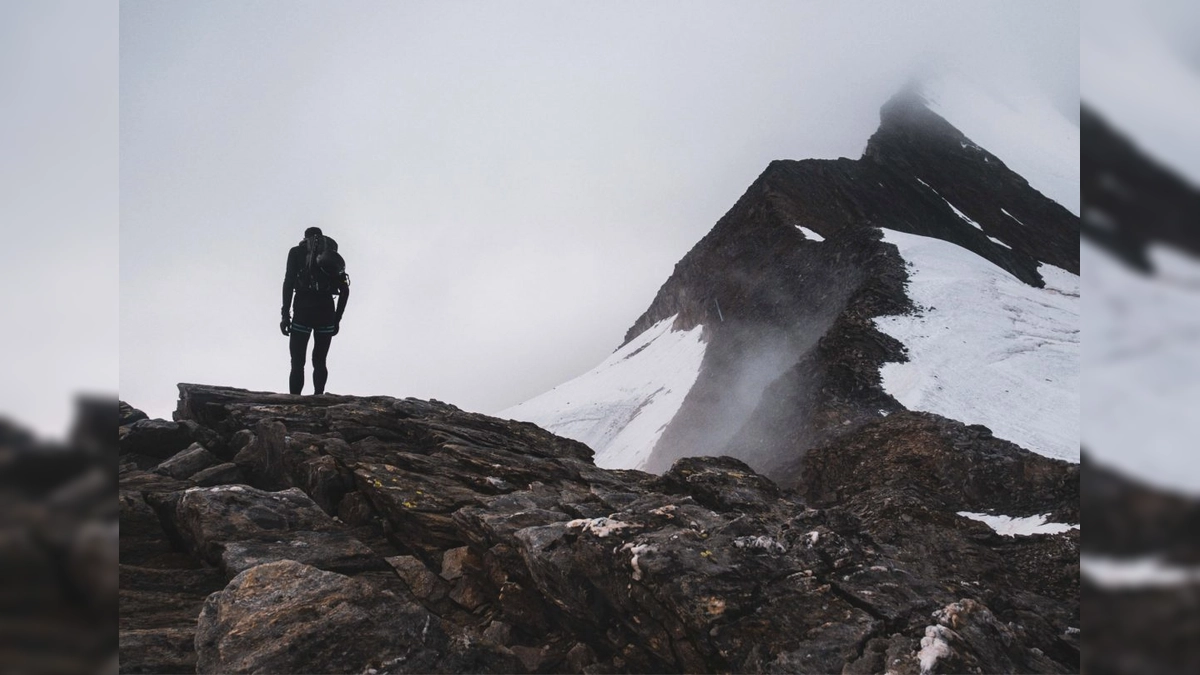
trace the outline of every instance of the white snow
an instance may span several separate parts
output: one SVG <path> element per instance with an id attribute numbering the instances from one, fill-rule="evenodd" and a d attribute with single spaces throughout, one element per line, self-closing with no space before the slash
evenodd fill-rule
<path id="1" fill-rule="evenodd" d="M 539 396 L 501 412 L 498 416 L 532 422 L 557 434 L 583 442 L 595 450 L 595 465 L 605 468 L 637 469 L 644 464 L 665 428 L 679 410 L 686 395 L 696 381 L 705 350 L 701 325 L 685 332 L 671 330 L 675 316 L 659 322 L 618 350 L 596 368 Z"/>
<path id="2" fill-rule="evenodd" d="M 794 226 L 801 231 L 806 238 L 818 242 L 824 241 L 824 237 L 812 230 L 806 227 L 799 225 Z"/>
<path id="3" fill-rule="evenodd" d="M 1108 589 L 1166 587 L 1200 583 L 1200 566 L 1184 566 L 1167 563 L 1156 557 L 1150 556 L 1131 558 L 1118 558 L 1088 554 L 1080 555 L 1080 572 L 1095 584 Z"/>
<path id="4" fill-rule="evenodd" d="M 1200 494 L 1200 454 L 1195 451 L 1200 433 L 1200 327 L 1200 260 L 1164 246 L 1152 246 L 1148 253 L 1157 270 L 1153 277 L 1135 272 L 1086 239 L 1080 245 L 1084 284 L 1086 339 L 1082 356 L 1083 374 L 1083 444 L 1101 462 L 1149 484 L 1195 495 Z"/>
<path id="5" fill-rule="evenodd" d="M 943 117 L 974 142 L 1002 160 L 1008 168 L 1026 179 L 1032 187 L 1078 216 L 1080 206 L 1079 125 L 1062 114 L 1043 93 L 1012 83 L 1003 92 L 987 91 L 961 77 L 946 73 L 925 81 L 923 91 L 931 110 Z"/>
<path id="6" fill-rule="evenodd" d="M 1049 265 L 1039 267 L 1047 287 L 1032 288 L 976 254 L 946 241 L 883 229 L 885 241 L 895 244 L 909 266 L 908 294 L 920 311 L 914 315 L 880 317 L 875 326 L 907 346 L 909 362 L 884 364 L 880 372 L 884 389 L 909 409 L 932 412 L 970 424 L 986 424 L 996 435 L 1037 453 L 1074 462 L 1079 460 L 1079 376 L 1080 320 L 1079 277 Z"/>
<path id="7" fill-rule="evenodd" d="M 981 231 L 983 230 L 982 226 L 960 210 L 948 200 L 944 198 L 943 199 L 952 210 L 963 220 L 975 228 Z"/>
<path id="8" fill-rule="evenodd" d="M 1007 244 L 1001 240 L 992 236 L 988 235 L 988 239 L 992 242 L 1011 250 L 1012 247 Z"/>
<path id="9" fill-rule="evenodd" d="M 1018 224 L 1025 225 L 1024 223 L 1006 210 L 1002 208 L 1001 211 L 1002 213 L 1018 223 Z"/>
<path id="10" fill-rule="evenodd" d="M 917 180 L 923 185 L 944 201 L 960 218 L 978 230 L 983 231 L 982 226 L 956 207 L 956 206 L 939 193 L 927 183 L 918 177 Z"/>
<path id="11" fill-rule="evenodd" d="M 1058 534 L 1079 528 L 1078 524 L 1071 524 L 1047 522 L 1049 514 L 1024 517 L 1015 517 L 1003 515 L 995 515 L 962 511 L 958 515 L 985 523 L 1000 535 L 1007 536 L 1025 536 L 1037 534 Z"/>

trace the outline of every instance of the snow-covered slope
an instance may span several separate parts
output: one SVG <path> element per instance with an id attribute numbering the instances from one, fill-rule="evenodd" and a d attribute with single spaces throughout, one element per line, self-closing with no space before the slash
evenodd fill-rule
<path id="1" fill-rule="evenodd" d="M 698 375 L 705 350 L 701 325 L 685 332 L 671 330 L 675 316 L 659 322 L 622 347 L 594 369 L 541 395 L 501 412 L 498 416 L 532 422 L 557 434 L 583 442 L 596 452 L 595 463 L 602 468 L 638 468 L 645 462 L 666 426 L 678 411 Z"/>
<path id="2" fill-rule="evenodd" d="M 886 364 L 881 370 L 884 389 L 909 409 L 932 412 L 970 424 L 984 424 L 998 436 L 1043 455 L 1079 462 L 1079 392 L 1080 309 L 1079 277 L 1045 264 L 1039 269 L 1047 285 L 1043 290 L 1026 285 L 978 255 L 945 241 L 884 229 L 885 240 L 896 245 L 908 266 L 908 295 L 919 309 L 917 314 L 877 318 L 876 327 L 906 345 L 909 362 Z"/>
<path id="3" fill-rule="evenodd" d="M 1130 269 L 1086 239 L 1081 244 L 1082 265 L 1085 269 L 1087 342 L 1083 354 L 1085 391 L 1083 442 L 1098 460 L 1142 481 L 1194 495 L 1200 494 L 1200 457 L 1195 450 L 1200 431 L 1200 415 L 1195 414 L 1200 397 L 1200 360 L 1196 356 L 1200 347 L 1200 260 L 1162 246 L 1151 246 L 1149 253 L 1158 273 L 1148 277 Z"/>
<path id="4" fill-rule="evenodd" d="M 1014 89 L 1004 93 L 1004 99 L 958 78 L 946 74 L 923 82 L 922 91 L 930 109 L 944 118 L 974 142 L 1001 159 L 1008 168 L 1024 177 L 1032 187 L 1078 216 L 1080 212 L 1079 126 L 1060 112 L 1043 96 Z"/>

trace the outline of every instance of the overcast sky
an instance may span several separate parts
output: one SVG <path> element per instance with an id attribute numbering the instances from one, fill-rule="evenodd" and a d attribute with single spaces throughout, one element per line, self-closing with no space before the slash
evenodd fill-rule
<path id="1" fill-rule="evenodd" d="M 0 416 L 43 435 L 63 437 L 74 414 L 74 398 L 81 393 L 115 395 L 118 383 L 118 14 L 115 6 L 86 0 L 0 1 L 0 262 L 6 288 L 0 336 Z"/>
<path id="2" fill-rule="evenodd" d="M 879 105 L 912 75 L 949 68 L 999 92 L 1019 85 L 1072 110 L 1078 97 L 1078 5 L 1073 2 L 820 3 L 302 2 L 122 2 L 120 22 L 120 397 L 156 416 L 169 416 L 181 380 L 277 391 L 286 390 L 289 350 L 277 324 L 286 253 L 313 224 L 338 240 L 353 280 L 353 296 L 329 358 L 331 392 L 435 398 L 481 412 L 497 412 L 592 368 L 616 347 L 682 255 L 703 236 L 773 158 L 858 156 L 876 125 Z"/>

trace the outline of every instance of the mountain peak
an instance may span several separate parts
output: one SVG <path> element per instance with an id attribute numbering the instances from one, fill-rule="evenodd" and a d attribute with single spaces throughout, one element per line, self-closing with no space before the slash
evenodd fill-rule
<path id="1" fill-rule="evenodd" d="M 913 358 L 914 340 L 928 338 L 917 330 L 902 341 L 879 330 L 883 319 L 937 310 L 926 297 L 937 297 L 947 323 L 967 331 L 970 325 L 954 318 L 955 297 L 936 290 L 919 297 L 910 286 L 917 269 L 910 255 L 922 255 L 943 274 L 963 275 L 963 288 L 988 295 L 1046 293 L 1045 300 L 996 301 L 995 317 L 1004 317 L 1007 308 L 1063 307 L 1064 313 L 1037 319 L 1064 333 L 1062 345 L 1078 344 L 1069 325 L 1079 265 L 1079 218 L 1043 194 L 939 114 L 924 88 L 909 83 L 880 108 L 881 122 L 860 160 L 773 160 L 715 226 L 682 258 L 646 310 L 627 331 L 625 343 L 606 363 L 534 401 L 505 412 L 596 442 L 598 464 L 665 472 L 678 458 L 691 455 L 733 455 L 777 480 L 790 481 L 804 452 L 905 407 L 883 383 L 883 368 Z M 1058 430 L 1055 406 L 1042 406 L 1036 425 L 1014 425 L 991 405 L 984 411 L 964 404 L 954 409 L 1056 457 L 1072 455 L 1059 432 L 1027 434 L 1027 429 Z M 642 354 L 660 354 L 667 340 L 688 346 L 668 378 Z M 945 345 L 927 353 L 967 357 L 965 372 L 975 372 L 987 350 L 950 349 Z M 1007 400 L 1020 394 L 996 378 L 987 401 Z M 699 347 L 671 336 L 669 330 L 697 332 Z M 1048 351 L 1043 354 L 1056 374 L 1063 360 Z M 1030 364 L 1030 386 L 1046 384 Z M 1003 321 L 986 339 L 1004 340 Z M 910 385 L 907 401 L 926 388 Z M 1000 407 L 1025 410 L 1021 400 Z M 984 339 L 978 330 L 962 344 Z M 1063 391 L 1057 384 L 1046 391 L 1056 397 Z M 924 402 L 923 410 L 950 411 Z M 610 391 L 598 382 L 618 382 Z M 646 428 L 648 418 L 663 420 Z"/>

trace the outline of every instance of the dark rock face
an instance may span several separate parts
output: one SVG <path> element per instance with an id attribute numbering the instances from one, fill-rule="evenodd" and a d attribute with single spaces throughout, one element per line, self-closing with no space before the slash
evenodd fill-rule
<path id="1" fill-rule="evenodd" d="M 358 571 L 383 568 L 377 556 L 317 506 L 306 494 L 295 488 L 277 492 L 267 492 L 240 485 L 225 485 L 209 488 L 187 489 L 166 513 L 171 525 L 191 551 L 206 562 L 220 567 L 228 577 L 269 560 L 290 559 L 324 569 L 343 571 Z"/>
<path id="2" fill-rule="evenodd" d="M 174 455 L 154 468 L 156 473 L 161 473 L 174 478 L 183 479 L 187 478 L 218 463 L 219 459 L 214 456 L 198 443 L 193 443 L 185 450 Z"/>
<path id="3" fill-rule="evenodd" d="M 811 505 L 838 503 L 850 495 L 874 489 L 916 489 L 930 498 L 937 498 L 956 511 L 980 512 L 994 510 L 1007 515 L 1020 516 L 1050 513 L 1057 522 L 1079 523 L 1080 466 L 1038 455 L 996 437 L 983 425 L 968 425 L 927 413 L 903 411 L 866 425 L 856 431 L 809 453 L 804 460 L 803 481 L 799 485 Z"/>
<path id="4" fill-rule="evenodd" d="M 209 596 L 199 617 L 196 638 L 198 655 L 197 671 L 207 673 L 263 672 L 280 673 L 317 672 L 378 672 L 403 673 L 454 672 L 512 672 L 521 670 L 515 657 L 489 645 L 452 647 L 439 619 L 417 604 L 405 601 L 397 592 L 364 579 L 347 577 L 284 559 L 251 568 L 235 577 L 225 589 Z"/>
<path id="5" fill-rule="evenodd" d="M 824 486 L 780 487 L 735 458 L 711 457 L 684 459 L 662 475 L 597 469 L 587 448 L 524 423 L 501 421 L 434 402 L 337 396 L 297 397 L 182 384 L 178 419 L 198 424 L 235 456 L 250 484 L 206 488 L 128 466 L 121 476 L 122 552 L 122 669 L 131 672 L 194 668 L 201 672 L 843 672 L 918 672 L 932 614 L 956 603 L 968 621 L 946 627 L 944 663 L 996 672 L 1001 669 L 1067 672 L 1079 668 L 1078 646 L 1068 637 L 1078 625 L 1078 534 L 1007 538 L 955 513 L 965 492 L 976 509 L 1051 505 L 1078 480 L 1078 473 L 1059 463 L 1038 464 L 1017 448 L 931 416 L 897 417 L 886 433 L 899 439 L 882 446 L 863 441 L 857 453 L 819 452 Z M 864 461 L 901 468 L 932 443 L 931 457 L 965 442 L 977 453 L 970 470 L 933 473 L 922 486 L 856 480 L 852 467 Z M 1011 480 L 1015 502 L 986 487 Z M 229 555 L 246 541 L 258 546 L 233 564 Z M 823 494 L 817 509 L 803 494 Z"/>
<path id="6" fill-rule="evenodd" d="M 878 227 L 943 239 L 976 253 L 1030 285 L 1043 285 L 1036 268 L 1042 261 L 1078 274 L 1079 219 L 1028 185 L 1024 179 L 933 112 L 914 89 L 899 93 L 881 109 L 881 124 L 860 159 L 773 161 L 715 227 L 680 261 L 647 310 L 626 333 L 626 342 L 662 319 L 677 315 L 675 328 L 689 329 L 702 324 L 708 345 L 698 379 L 655 448 L 646 468 L 659 473 L 683 456 L 729 454 L 776 479 L 793 479 L 783 467 L 795 467 L 803 452 L 900 406 L 880 388 L 878 369 L 884 362 L 905 360 L 902 344 L 874 329 L 872 318 L 910 311 L 904 263 L 893 246 L 880 242 Z M 947 200 L 981 226 L 976 230 L 953 211 Z M 819 242 L 808 238 L 796 228 L 803 225 L 825 238 Z"/>
<path id="7" fill-rule="evenodd" d="M 1130 266 L 1146 273 L 1152 272 L 1152 265 L 1147 255 L 1147 246 L 1153 242 L 1166 243 L 1200 256 L 1200 234 L 1195 225 L 1200 215 L 1200 190 L 1170 169 L 1144 154 L 1131 141 L 1094 111 L 1083 105 L 1081 109 L 1081 193 L 1086 207 L 1083 212 L 1082 233 L 1091 241 L 1100 245 Z"/>

